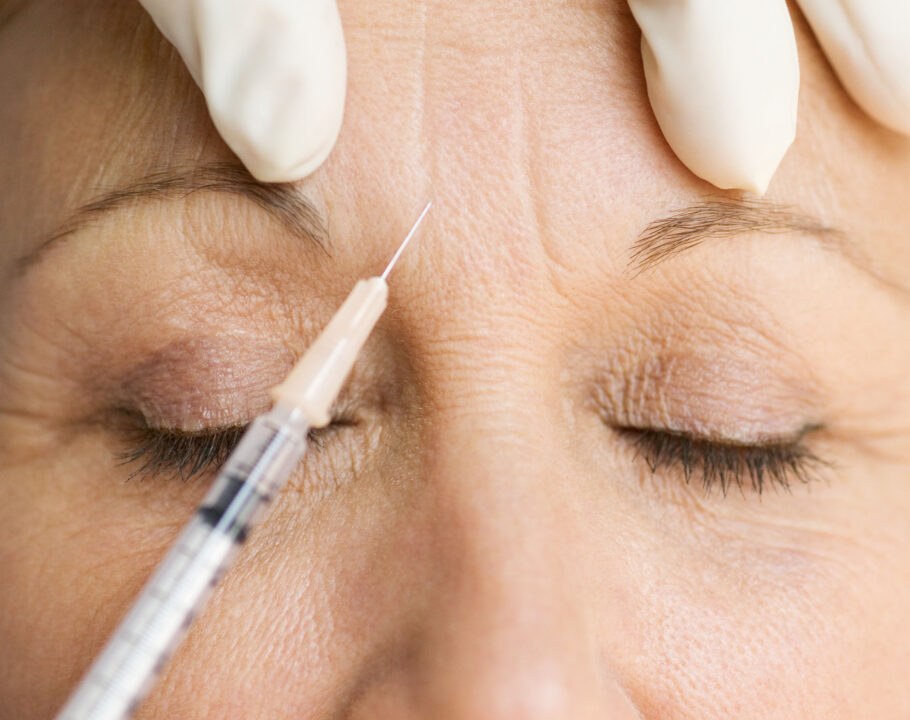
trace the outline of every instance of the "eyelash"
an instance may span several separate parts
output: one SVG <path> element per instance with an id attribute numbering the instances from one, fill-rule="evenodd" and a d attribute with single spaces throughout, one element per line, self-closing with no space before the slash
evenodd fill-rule
<path id="1" fill-rule="evenodd" d="M 817 471 L 827 464 L 807 447 L 802 440 L 808 433 L 820 429 L 814 426 L 805 429 L 796 440 L 762 445 L 750 445 L 713 441 L 681 434 L 651 429 L 622 428 L 621 432 L 632 443 L 637 458 L 643 459 L 653 475 L 664 469 L 681 471 L 687 485 L 697 478 L 706 493 L 719 488 L 724 497 L 733 486 L 741 492 L 748 488 L 760 495 L 768 488 L 790 490 L 794 481 L 805 485 L 816 478 Z"/>
<path id="2" fill-rule="evenodd" d="M 644 460 L 653 475 L 664 469 L 681 471 L 687 485 L 698 476 L 705 493 L 719 487 L 724 497 L 733 486 L 742 492 L 746 487 L 760 495 L 769 487 L 789 490 L 794 480 L 806 485 L 825 463 L 802 443 L 802 438 L 818 427 L 809 427 L 795 441 L 763 445 L 744 445 L 712 441 L 660 430 L 623 428 L 619 431 L 633 444 L 636 457 Z M 215 431 L 190 432 L 157 429 L 141 423 L 135 429 L 131 448 L 117 457 L 120 465 L 139 465 L 129 473 L 128 479 L 155 477 L 168 474 L 185 482 L 219 467 L 225 462 L 246 430 L 245 425 Z M 319 451 L 325 446 L 327 433 L 352 424 L 347 418 L 337 418 L 324 428 L 310 431 L 307 441 Z"/>
<path id="3" fill-rule="evenodd" d="M 130 448 L 116 456 L 120 466 L 137 466 L 129 473 L 128 480 L 165 476 L 170 476 L 185 482 L 221 467 L 237 445 L 248 426 L 238 426 L 212 431 L 189 432 L 177 430 L 152 428 L 140 420 L 130 433 Z M 353 425 L 353 421 L 343 418 L 336 418 L 325 428 L 311 429 L 308 434 L 308 443 L 318 451 L 324 448 L 328 434 L 342 427 Z"/>

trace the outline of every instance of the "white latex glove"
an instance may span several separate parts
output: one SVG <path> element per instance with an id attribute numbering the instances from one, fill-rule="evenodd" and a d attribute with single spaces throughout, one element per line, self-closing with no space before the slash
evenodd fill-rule
<path id="1" fill-rule="evenodd" d="M 794 32 L 785 0 L 628 0 L 642 33 L 642 50 L 649 97 L 658 122 L 674 152 L 697 175 L 721 188 L 740 188 L 762 195 L 795 136 L 799 82 L 799 69 Z M 797 0 L 847 90 L 871 116 L 893 129 L 910 134 L 910 0 Z"/>
<path id="2" fill-rule="evenodd" d="M 204 95 L 215 127 L 255 178 L 267 182 L 295 181 L 307 176 L 325 160 L 337 139 L 343 115 L 346 81 L 346 55 L 341 23 L 335 0 L 139 0 L 167 39 L 175 46 Z"/>

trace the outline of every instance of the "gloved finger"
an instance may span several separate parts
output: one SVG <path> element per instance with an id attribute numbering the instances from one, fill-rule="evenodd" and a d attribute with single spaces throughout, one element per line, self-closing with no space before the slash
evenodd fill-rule
<path id="1" fill-rule="evenodd" d="M 140 0 L 161 31 L 175 46 L 204 94 L 214 125 L 229 146 L 257 179 L 268 182 L 292 181 L 307 176 L 323 162 L 336 142 L 343 116 L 346 81 L 346 57 L 342 27 L 335 0 Z"/>
<path id="2" fill-rule="evenodd" d="M 178 0 L 170 2 L 166 0 L 139 0 L 140 4 L 145 8 L 160 31 L 177 49 L 194 80 L 199 86 L 201 61 L 195 22 L 195 3 L 190 0 Z"/>
<path id="3" fill-rule="evenodd" d="M 697 175 L 720 188 L 739 188 L 763 195 L 782 158 L 795 138 L 799 80 L 799 68 L 794 31 L 785 0 L 628 0 L 642 34 L 642 52 L 649 99 L 664 136 L 681 161 Z"/>
<path id="4" fill-rule="evenodd" d="M 871 116 L 886 126 L 910 135 L 910 0 L 797 0 L 842 83 L 859 105 Z"/>

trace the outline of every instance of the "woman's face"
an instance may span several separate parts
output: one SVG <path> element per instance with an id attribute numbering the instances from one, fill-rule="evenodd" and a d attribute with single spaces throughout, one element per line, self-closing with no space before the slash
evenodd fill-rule
<path id="1" fill-rule="evenodd" d="M 142 718 L 589 719 L 645 717 L 651 720 L 910 717 L 910 476 L 910 142 L 873 125 L 847 100 L 796 12 L 803 80 L 799 135 L 764 201 L 718 191 L 688 174 L 664 143 L 647 105 L 635 23 L 620 0 L 479 3 L 352 0 L 341 3 L 350 59 L 347 113 L 341 139 L 325 167 L 297 187 L 262 189 L 244 174 L 209 124 L 202 99 L 171 49 L 133 3 L 32 0 L 0 27 L 0 268 L 0 718 L 51 718 L 205 493 L 232 433 L 268 406 L 268 394 L 359 278 L 379 272 L 426 201 L 436 201 L 423 229 L 392 276 L 390 306 L 326 429 L 138 714 Z"/>

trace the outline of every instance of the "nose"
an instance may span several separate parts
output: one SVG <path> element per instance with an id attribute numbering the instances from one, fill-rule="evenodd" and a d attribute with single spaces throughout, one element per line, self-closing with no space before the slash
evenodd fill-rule
<path id="1" fill-rule="evenodd" d="M 615 671 L 604 658 L 594 631 L 592 607 L 573 555 L 580 549 L 572 528 L 578 507 L 567 477 L 561 476 L 558 444 L 538 429 L 551 424 L 521 413 L 495 412 L 503 422 L 489 422 L 492 416 L 488 403 L 482 413 L 460 412 L 436 424 L 427 474 L 430 501 L 420 524 L 434 558 L 424 605 L 404 659 L 363 694 L 355 718 L 412 720 L 634 720 L 641 717 L 614 681 Z"/>

